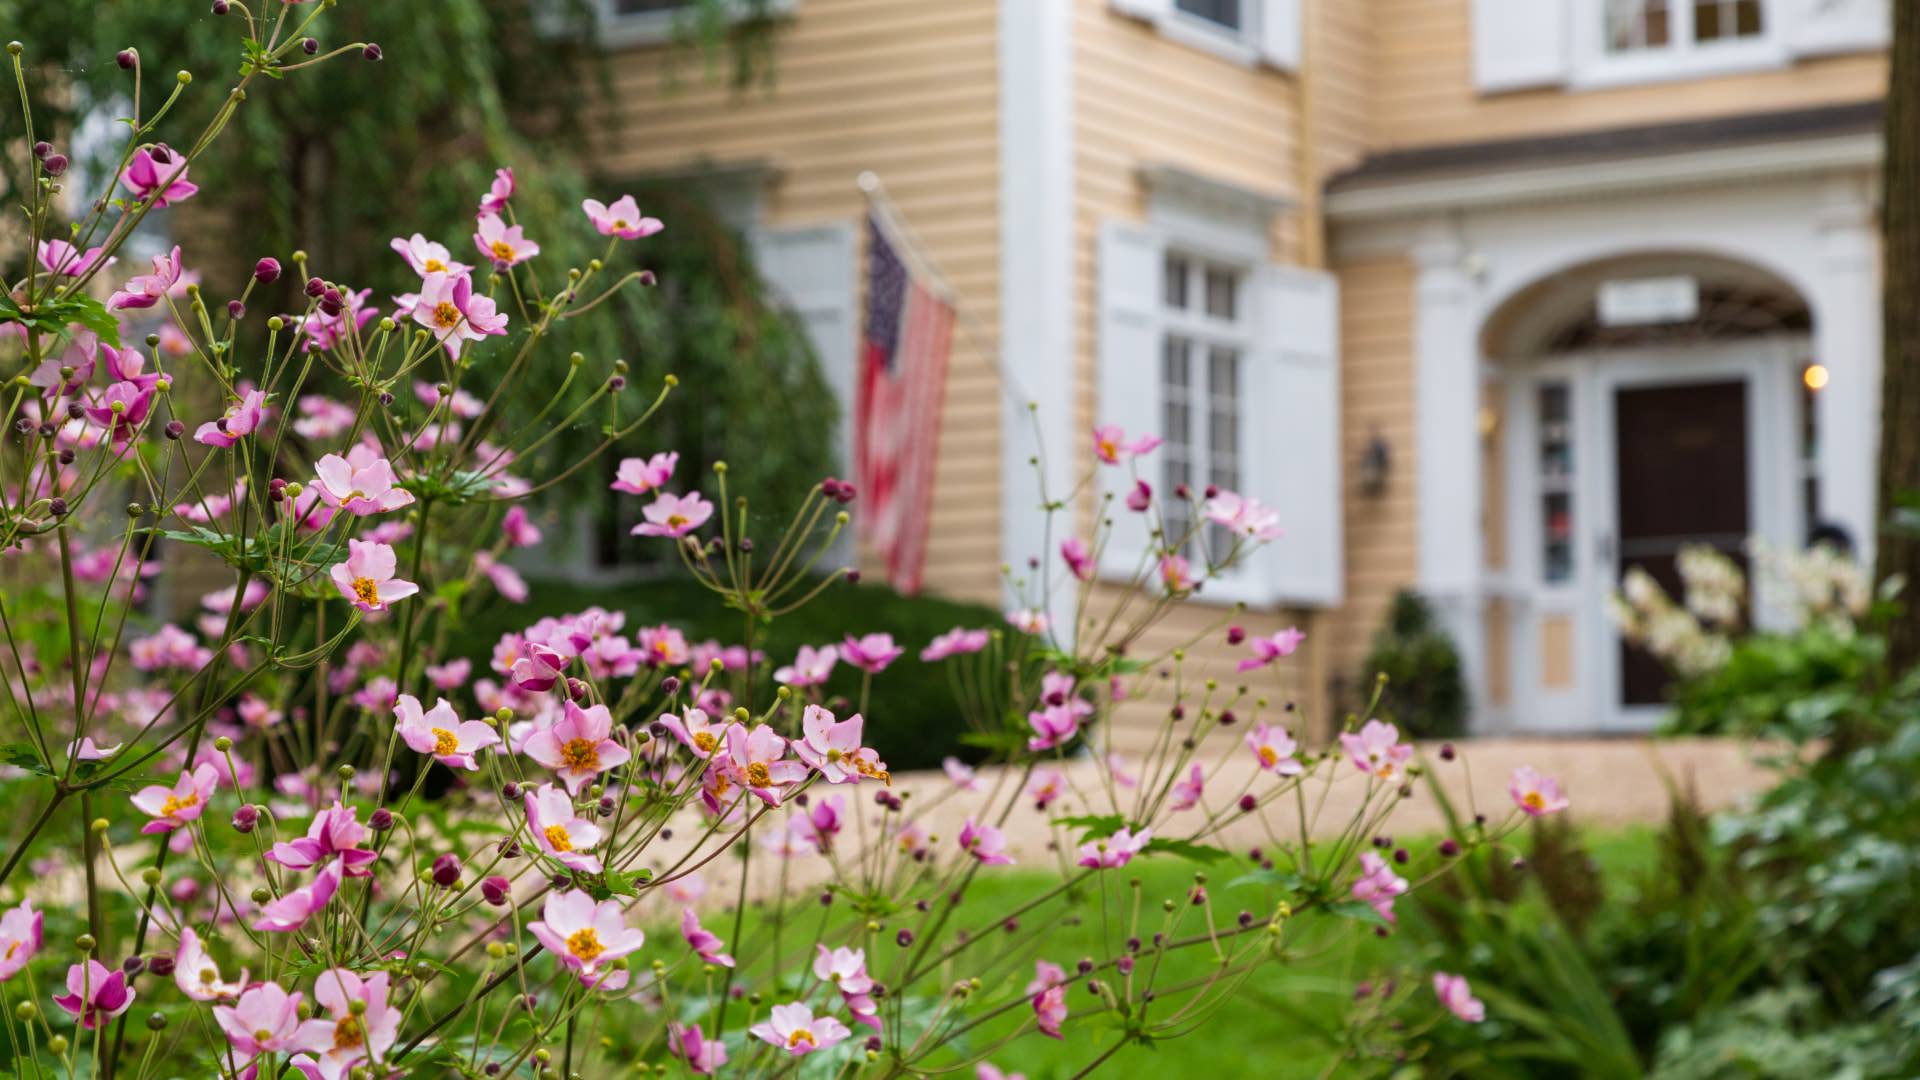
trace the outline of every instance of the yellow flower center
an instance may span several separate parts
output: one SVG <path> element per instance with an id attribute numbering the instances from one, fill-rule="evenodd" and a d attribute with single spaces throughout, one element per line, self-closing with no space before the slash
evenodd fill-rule
<path id="1" fill-rule="evenodd" d="M 458 308 L 450 301 L 443 301 L 434 306 L 434 318 L 437 325 L 444 329 L 452 328 L 458 324 L 461 318 L 461 314 Z"/>
<path id="2" fill-rule="evenodd" d="M 364 1031 L 361 1021 L 351 1014 L 338 1020 L 335 1024 L 333 1050 L 346 1050 L 357 1049 L 365 1044 Z"/>
<path id="3" fill-rule="evenodd" d="M 803 1045 L 814 1048 L 817 1044 L 816 1039 L 810 1029 L 803 1028 L 792 1031 L 786 1042 L 787 1047 L 791 1049 Z"/>
<path id="4" fill-rule="evenodd" d="M 701 731 L 693 734 L 692 739 L 693 743 L 701 752 L 710 754 L 717 749 L 719 742 L 718 738 L 710 731 Z"/>
<path id="5" fill-rule="evenodd" d="M 1100 440 L 1099 447 L 1102 456 L 1108 458 L 1113 458 L 1118 456 L 1118 446 L 1113 440 Z"/>
<path id="6" fill-rule="evenodd" d="M 501 261 L 512 261 L 515 256 L 515 249 L 505 241 L 497 240 L 490 244 L 490 249 L 495 258 Z"/>
<path id="7" fill-rule="evenodd" d="M 212 967 L 207 967 L 200 970 L 198 977 L 200 982 L 206 985 L 210 985 L 217 981 L 218 975 L 217 970 Z"/>
<path id="8" fill-rule="evenodd" d="M 446 729 L 436 727 L 431 729 L 435 739 L 434 754 L 443 756 L 456 754 L 459 749 L 459 743 L 457 735 L 453 732 Z"/>
<path id="9" fill-rule="evenodd" d="M 377 582 L 370 578 L 359 577 L 352 580 L 352 588 L 358 600 L 367 604 L 376 605 L 380 603 Z"/>
<path id="10" fill-rule="evenodd" d="M 1522 803 L 1527 809 L 1537 812 L 1544 811 L 1546 801 L 1539 791 L 1529 791 L 1522 797 Z"/>
<path id="11" fill-rule="evenodd" d="M 448 270 L 447 265 L 440 260 L 433 258 L 428 258 L 423 261 L 423 267 L 426 272 L 443 272 Z"/>
<path id="12" fill-rule="evenodd" d="M 1270 769 L 1277 765 L 1280 756 L 1271 746 L 1261 746 L 1257 751 L 1257 756 L 1262 766 Z"/>
<path id="13" fill-rule="evenodd" d="M 624 218 L 615 218 L 612 222 L 613 227 L 617 230 L 627 229 L 631 226 Z"/>
<path id="14" fill-rule="evenodd" d="M 4 958 L 10 960 L 21 946 L 23 942 L 16 940 L 8 943 L 4 956 Z"/>
<path id="15" fill-rule="evenodd" d="M 162 804 L 162 817 L 171 816 L 182 810 L 196 806 L 199 802 L 198 794 L 190 794 L 183 796 L 169 795 Z"/>
<path id="16" fill-rule="evenodd" d="M 582 962 L 590 962 L 606 950 L 600 941 L 595 930 L 591 926 L 575 932 L 567 938 L 567 946 L 570 953 Z"/>
<path id="17" fill-rule="evenodd" d="M 566 742 L 562 748 L 562 757 L 565 768 L 580 770 L 598 770 L 600 763 L 597 743 L 583 738 L 576 738 Z"/>
<path id="18" fill-rule="evenodd" d="M 841 750 L 834 748 L 830 748 L 825 755 L 826 760 L 831 763 L 839 763 L 845 755 Z"/>
<path id="19" fill-rule="evenodd" d="M 761 788 L 771 787 L 770 771 L 766 763 L 754 762 L 748 765 L 746 769 L 746 776 L 751 786 Z"/>
<path id="20" fill-rule="evenodd" d="M 872 779 L 878 779 L 890 786 L 890 774 L 887 770 L 879 768 L 864 758 L 851 758 L 853 768 L 862 776 Z"/>
<path id="21" fill-rule="evenodd" d="M 555 852 L 564 853 L 573 851 L 573 847 L 568 831 L 563 825 L 549 825 L 543 830 L 546 839 Z"/>
<path id="22" fill-rule="evenodd" d="M 689 524 L 689 519 L 683 515 L 677 514 L 671 514 L 667 520 L 667 525 L 671 528 L 679 528 Z"/>
<path id="23" fill-rule="evenodd" d="M 272 1040 L 273 1033 L 270 1029 L 262 1028 L 256 1030 L 253 1034 L 254 1040 L 259 1043 L 266 1043 Z"/>

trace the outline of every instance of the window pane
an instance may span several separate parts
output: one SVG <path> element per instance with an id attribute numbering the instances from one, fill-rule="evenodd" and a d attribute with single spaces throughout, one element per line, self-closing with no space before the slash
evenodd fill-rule
<path id="1" fill-rule="evenodd" d="M 1742 37 L 1756 36 L 1762 32 L 1762 0 L 1737 0 L 1734 6 L 1736 34 Z"/>
<path id="2" fill-rule="evenodd" d="M 1215 267 L 1208 267 L 1205 274 L 1206 290 L 1206 309 L 1208 315 L 1232 321 L 1236 315 L 1236 291 L 1237 277 L 1231 270 Z"/>
<path id="3" fill-rule="evenodd" d="M 669 11 L 687 6 L 690 0 L 614 0 L 612 8 L 615 15 L 625 15 Z"/>
<path id="4" fill-rule="evenodd" d="M 1165 304 L 1172 309 L 1183 310 L 1187 307 L 1189 280 L 1189 261 L 1182 256 L 1170 254 L 1165 257 L 1163 273 L 1164 280 L 1163 291 Z"/>
<path id="5" fill-rule="evenodd" d="M 1181 11 L 1237 31 L 1242 28 L 1241 7 L 1241 0 L 1176 0 L 1175 6 Z"/>
<path id="6" fill-rule="evenodd" d="M 1664 47 L 1670 43 L 1670 21 L 1669 0 L 1646 0 L 1643 37 L 1645 46 L 1651 48 Z"/>
<path id="7" fill-rule="evenodd" d="M 1606 49 L 1611 52 L 1627 51 L 1642 47 L 1644 40 L 1641 32 L 1644 0 L 1607 0 L 1604 11 Z"/>
<path id="8" fill-rule="evenodd" d="M 1184 454 L 1190 451 L 1192 441 L 1190 395 L 1190 343 L 1183 339 L 1171 336 L 1166 339 L 1163 354 L 1162 384 L 1163 412 L 1163 437 L 1169 445 L 1169 450 Z"/>

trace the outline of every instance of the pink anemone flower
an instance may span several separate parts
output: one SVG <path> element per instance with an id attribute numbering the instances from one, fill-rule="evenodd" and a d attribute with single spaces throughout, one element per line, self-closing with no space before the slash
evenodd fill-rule
<path id="1" fill-rule="evenodd" d="M 524 752 L 539 764 L 556 772 L 569 792 L 575 795 L 598 775 L 627 761 L 631 754 L 621 743 L 611 738 L 613 724 L 610 710 L 604 704 L 583 709 L 570 700 L 565 703 L 563 717 L 550 727 L 529 737 Z"/>
<path id="2" fill-rule="evenodd" d="M 550 783 L 526 792 L 523 799 L 529 830 L 539 850 L 567 867 L 587 873 L 600 873 L 603 865 L 600 859 L 586 850 L 598 845 L 603 836 L 600 828 L 576 813 L 572 798 L 563 790 Z"/>
<path id="3" fill-rule="evenodd" d="M 70 967 L 66 979 L 67 994 L 53 996 L 54 1003 L 78 1020 L 80 1028 L 88 1030 L 98 1028 L 127 1011 L 136 997 L 135 992 L 128 986 L 126 973 L 119 969 L 109 969 L 98 960 L 88 959 Z"/>
<path id="4" fill-rule="evenodd" d="M 393 548 L 386 544 L 356 540 L 349 540 L 349 559 L 330 568 L 330 575 L 340 593 L 362 611 L 371 612 L 384 610 L 393 602 L 413 595 L 419 591 L 418 584 L 396 578 L 397 559 Z"/>
<path id="5" fill-rule="evenodd" d="M 501 738 L 492 726 L 477 720 L 460 721 L 449 702 L 441 697 L 430 711 L 423 712 L 420 701 L 412 695 L 402 694 L 396 700 L 397 730 L 403 741 L 414 751 L 431 755 L 448 768 L 475 772 L 479 767 L 475 757 L 479 751 L 498 744 Z"/>
<path id="6" fill-rule="evenodd" d="M 583 200 L 582 208 L 599 234 L 630 240 L 643 238 L 660 232 L 664 227 L 660 220 L 643 216 L 633 195 L 623 195 L 609 206 L 593 199 Z"/>
<path id="7" fill-rule="evenodd" d="M 829 1016 L 815 1017 L 810 1007 L 802 1001 L 773 1006 L 768 1020 L 748 1028 L 752 1035 L 797 1057 L 833 1046 L 849 1037 L 851 1032 L 843 1023 Z"/>

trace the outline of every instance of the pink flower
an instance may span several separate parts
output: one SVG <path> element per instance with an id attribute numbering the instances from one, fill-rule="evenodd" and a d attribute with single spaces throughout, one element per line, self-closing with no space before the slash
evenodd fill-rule
<path id="1" fill-rule="evenodd" d="M 589 873 L 601 873 L 602 865 L 600 858 L 585 852 L 600 842 L 603 834 L 598 827 L 576 813 L 572 799 L 567 793 L 551 784 L 544 784 L 525 793 L 523 800 L 530 833 L 541 851 L 567 867 Z"/>
<path id="2" fill-rule="evenodd" d="M 512 169 L 507 166 L 497 169 L 489 190 L 480 200 L 478 213 L 482 215 L 496 215 L 505 209 L 509 200 L 515 192 L 515 181 Z"/>
<path id="3" fill-rule="evenodd" d="M 711 759 L 722 747 L 726 732 L 727 723 L 710 721 L 707 712 L 697 707 L 690 707 L 685 710 L 684 719 L 670 714 L 661 715 L 660 721 L 677 739 L 702 759 Z"/>
<path id="4" fill-rule="evenodd" d="M 1357 768 L 1388 782 L 1397 781 L 1413 752 L 1413 745 L 1399 742 L 1399 734 L 1395 725 L 1377 720 L 1370 720 L 1356 733 L 1344 733 L 1339 737 L 1343 747 Z"/>
<path id="5" fill-rule="evenodd" d="M 992 826 L 977 824 L 973 817 L 967 817 L 958 839 L 960 848 L 985 865 L 1006 865 L 1014 862 L 1006 850 L 1006 839 L 1001 830 Z"/>
<path id="6" fill-rule="evenodd" d="M 497 310 L 492 298 L 473 293 L 470 279 L 464 275 L 434 272 L 425 277 L 410 317 L 432 332 L 455 359 L 459 358 L 468 342 L 479 341 L 484 337 L 505 334 L 509 317 Z"/>
<path id="7" fill-rule="evenodd" d="M 70 242 L 62 239 L 51 239 L 40 242 L 37 251 L 39 260 L 48 273 L 73 278 L 81 277 L 99 262 L 104 247 L 95 246 L 83 252 Z M 100 268 L 110 267 L 118 260 L 110 256 Z"/>
<path id="8" fill-rule="evenodd" d="M 122 289 L 113 293 L 109 298 L 108 307 L 113 310 L 144 309 L 153 307 L 168 294 L 181 277 L 181 248 L 176 244 L 168 255 L 156 256 L 152 259 L 152 273 L 131 278 Z"/>
<path id="9" fill-rule="evenodd" d="M 1485 1017 L 1485 1007 L 1481 1001 L 1473 997 L 1468 980 L 1464 976 L 1435 971 L 1432 978 L 1432 984 L 1436 995 L 1443 1005 L 1459 1019 L 1468 1023 L 1481 1023 Z"/>
<path id="10" fill-rule="evenodd" d="M 596 705 L 584 710 L 570 700 L 565 703 L 565 715 L 551 727 L 528 738 L 525 753 L 543 766 L 556 771 L 569 792 L 575 795 L 598 775 L 627 761 L 631 755 L 624 746 L 611 738 L 612 718 L 607 705 Z"/>
<path id="11" fill-rule="evenodd" d="M 152 386 L 144 386 L 131 382 L 115 382 L 94 403 L 83 406 L 88 418 L 105 429 L 114 443 L 123 443 L 130 439 L 146 420 L 150 411 L 155 390 Z"/>
<path id="12" fill-rule="evenodd" d="M 1074 578 L 1084 582 L 1092 578 L 1094 570 L 1093 558 L 1086 544 L 1077 537 L 1070 537 L 1061 543 L 1060 552 Z"/>
<path id="13" fill-rule="evenodd" d="M 624 195 L 609 206 L 593 199 L 583 200 L 582 208 L 599 233 L 630 240 L 641 238 L 660 232 L 664 227 L 662 221 L 642 216 L 634 196 Z"/>
<path id="14" fill-rule="evenodd" d="M 161 626 L 153 635 L 133 640 L 129 646 L 129 658 L 137 670 L 151 672 L 169 669 L 196 670 L 212 660 L 212 651 L 199 643 L 191 634 L 170 623 Z"/>
<path id="15" fill-rule="evenodd" d="M 1246 737 L 1246 744 L 1253 753 L 1262 770 L 1273 772 L 1280 776 L 1298 776 L 1304 771 L 1304 766 L 1295 756 L 1298 746 L 1287 730 L 1264 722 L 1257 725 Z"/>
<path id="16" fill-rule="evenodd" d="M 237 1053 L 244 1058 L 307 1048 L 299 1036 L 302 1026 L 298 1013 L 304 995 L 296 992 L 290 993 L 275 983 L 266 982 L 245 991 L 234 1006 L 216 1006 L 213 1011 L 218 1024 L 227 1035 Z"/>
<path id="17" fill-rule="evenodd" d="M 1159 562 L 1159 574 L 1163 585 L 1169 595 L 1179 595 L 1192 591 L 1196 584 L 1189 562 L 1185 557 L 1170 553 L 1162 556 Z"/>
<path id="18" fill-rule="evenodd" d="M 445 698 L 438 699 L 432 710 L 423 713 L 420 701 L 412 695 L 400 694 L 396 702 L 397 732 L 409 748 L 420 753 L 429 754 L 449 768 L 476 772 L 479 767 L 475 757 L 477 752 L 500 742 L 500 736 L 490 725 L 478 720 L 461 721 Z"/>
<path id="19" fill-rule="evenodd" d="M 976 1067 L 976 1075 L 975 1080 L 1027 1080 L 1024 1073 L 1006 1073 L 989 1062 L 981 1062 Z"/>
<path id="20" fill-rule="evenodd" d="M 357 820 L 357 808 L 345 807 L 337 798 L 331 807 L 316 814 L 305 836 L 275 844 L 264 857 L 290 870 L 303 871 L 338 859 L 344 876 L 364 877 L 371 874 L 371 865 L 379 856 L 374 850 L 361 846 L 371 834 L 369 828 Z"/>
<path id="21" fill-rule="evenodd" d="M 189 771 L 183 771 L 174 786 L 153 785 L 143 788 L 130 798 L 134 806 L 154 819 L 142 828 L 142 832 L 150 834 L 171 832 L 200 817 L 218 786 L 218 772 L 211 764 L 202 764 Z"/>
<path id="22" fill-rule="evenodd" d="M 1194 764 L 1187 778 L 1173 784 L 1171 810 L 1182 811 L 1190 809 L 1199 804 L 1204 794 L 1205 780 L 1205 773 L 1202 765 Z"/>
<path id="23" fill-rule="evenodd" d="M 315 464 L 316 478 L 313 485 L 321 500 L 327 505 L 360 517 L 402 508 L 416 501 L 411 493 L 397 486 L 391 463 L 372 447 L 362 444 L 353 447 L 346 456 L 326 454 Z"/>
<path id="24" fill-rule="evenodd" d="M 508 510 L 501 523 L 501 530 L 511 548 L 522 548 L 538 545 L 542 539 L 542 534 L 538 527 L 532 523 L 525 509 L 519 506 L 515 506 Z"/>
<path id="25" fill-rule="evenodd" d="M 137 149 L 119 178 L 138 201 L 150 199 L 152 208 L 164 208 L 171 203 L 185 200 L 197 193 L 199 187 L 187 180 L 188 167 L 180 154 L 163 143 Z"/>
<path id="26" fill-rule="evenodd" d="M 817 648 L 801 645 L 793 664 L 777 669 L 774 673 L 774 681 L 796 688 L 817 685 L 825 682 L 839 658 L 839 649 L 832 644 Z"/>
<path id="27" fill-rule="evenodd" d="M 792 749 L 801 759 L 818 770 L 830 784 L 857 783 L 861 778 L 877 779 L 890 783 L 890 775 L 873 749 L 862 746 L 863 718 L 858 713 L 844 721 L 836 722 L 834 714 L 821 706 L 809 704 L 803 714 L 803 739 L 792 743 Z"/>
<path id="28" fill-rule="evenodd" d="M 109 969 L 98 960 L 88 959 L 83 963 L 70 966 L 66 980 L 67 994 L 53 996 L 54 1003 L 77 1019 L 81 1028 L 90 1030 L 100 1027 L 128 1010 L 137 994 L 128 986 L 125 973 L 118 969 Z"/>
<path id="29" fill-rule="evenodd" d="M 632 535 L 682 537 L 703 525 L 712 516 L 713 506 L 696 491 L 683 496 L 662 492 L 642 511 L 645 521 L 631 529 Z"/>
<path id="30" fill-rule="evenodd" d="M 408 239 L 393 238 L 390 244 L 391 248 L 400 255 L 415 272 L 423 277 L 436 272 L 463 274 L 470 272 L 471 267 L 454 261 L 449 250 L 443 245 L 428 239 L 421 233 L 416 232 Z"/>
<path id="31" fill-rule="evenodd" d="M 1027 747 L 1031 752 L 1055 748 L 1072 739 L 1078 734 L 1080 714 L 1071 704 L 1061 703 L 1030 712 L 1027 719 L 1035 735 L 1027 740 Z"/>
<path id="32" fill-rule="evenodd" d="M 1138 513 L 1144 513 L 1150 508 L 1152 497 L 1152 487 L 1144 480 L 1136 480 L 1135 484 L 1126 497 L 1125 503 L 1129 510 Z"/>
<path id="33" fill-rule="evenodd" d="M 849 634 L 844 637 L 839 656 L 851 665 L 871 674 L 877 674 L 881 672 L 903 653 L 904 649 L 896 645 L 891 635 L 887 633 L 875 633 L 859 637 Z"/>
<path id="34" fill-rule="evenodd" d="M 642 628 L 638 634 L 638 644 L 649 666 L 655 667 L 679 665 L 688 662 L 690 651 L 684 635 L 679 629 L 666 625 Z"/>
<path id="35" fill-rule="evenodd" d="M 355 539 L 349 541 L 349 558 L 331 567 L 330 576 L 341 594 L 363 612 L 384 611 L 391 603 L 412 596 L 420 590 L 418 585 L 395 577 L 397 561 L 393 548 L 387 544 L 366 542 Z"/>
<path id="36" fill-rule="evenodd" d="M 1529 765 L 1517 767 L 1511 778 L 1509 791 L 1516 805 L 1529 816 L 1538 817 L 1565 810 L 1570 804 L 1556 780 L 1542 775 Z"/>
<path id="37" fill-rule="evenodd" d="M 752 1035 L 797 1057 L 830 1047 L 846 1039 L 852 1032 L 837 1019 L 826 1016 L 815 1018 L 810 1007 L 802 1001 L 772 1006 L 770 1020 L 752 1026 L 749 1030 Z"/>
<path id="38" fill-rule="evenodd" d="M 297 403 L 302 418 L 293 421 L 292 427 L 295 433 L 306 439 L 323 439 L 335 437 L 349 430 L 356 418 L 356 412 L 352 407 L 324 395 L 310 394 L 299 397 Z"/>
<path id="39" fill-rule="evenodd" d="M 230 1000 L 239 996 L 247 984 L 247 970 L 243 968 L 236 980 L 230 981 L 223 979 L 216 964 L 191 926 L 182 928 L 177 950 L 174 956 L 174 980 L 179 989 L 191 1000 L 202 1002 Z"/>
<path id="40" fill-rule="evenodd" d="M 383 971 L 365 978 L 343 967 L 321 972 L 315 979 L 314 998 L 327 1010 L 328 1018 L 306 1020 L 298 1035 L 303 1049 L 318 1055 L 318 1069 L 323 1080 L 344 1080 L 353 1067 L 384 1059 L 397 1041 L 402 1011 L 390 1004 L 390 975 Z"/>
<path id="41" fill-rule="evenodd" d="M 815 850 L 821 852 L 830 852 L 834 838 L 842 831 L 842 820 L 845 814 L 845 799 L 837 796 L 815 800 L 804 817 L 795 818 L 790 824 L 794 834 Z"/>
<path id="42" fill-rule="evenodd" d="M 1129 443 L 1122 428 L 1117 425 L 1104 425 L 1093 429 L 1093 446 L 1095 455 L 1100 462 L 1111 465 L 1118 464 L 1125 458 L 1141 456 L 1158 447 L 1163 441 L 1160 437 L 1152 435 L 1142 435 Z"/>
<path id="43" fill-rule="evenodd" d="M 335 349 L 344 341 L 350 340 L 369 321 L 378 314 L 378 308 L 368 304 L 372 289 L 362 289 L 357 292 L 348 291 L 342 294 L 342 308 L 335 314 L 322 309 L 298 318 L 299 328 L 306 341 L 305 350 L 310 351 Z M 397 313 L 404 317 L 412 309 Z"/>
<path id="44" fill-rule="evenodd" d="M 717 1040 L 706 1040 L 699 1024 L 688 1026 L 672 1021 L 669 1025 L 669 1049 L 672 1054 L 684 1060 L 690 1072 L 699 1075 L 712 1075 L 729 1060 L 725 1044 Z"/>
<path id="45" fill-rule="evenodd" d="M 682 911 L 681 932 L 688 944 L 705 963 L 731 968 L 735 966 L 735 958 L 723 952 L 724 941 L 715 934 L 703 928 L 694 909 L 689 906 Z"/>
<path id="46" fill-rule="evenodd" d="M 816 945 L 817 953 L 812 969 L 816 978 L 831 985 L 841 993 L 843 1001 L 856 1021 L 877 1031 L 882 1029 L 877 1006 L 872 994 L 875 985 L 867 969 L 863 950 L 844 947 L 829 948 L 824 945 Z"/>
<path id="47" fill-rule="evenodd" d="M 1263 542 L 1278 538 L 1284 532 L 1278 525 L 1278 514 L 1255 499 L 1227 490 L 1206 501 L 1204 512 L 1206 519 L 1241 537 Z"/>
<path id="48" fill-rule="evenodd" d="M 1268 665 L 1278 659 L 1292 655 L 1307 635 L 1295 627 L 1289 627 L 1268 637 L 1256 637 L 1249 640 L 1249 647 L 1254 655 L 1240 661 L 1236 670 L 1243 673 Z"/>
<path id="49" fill-rule="evenodd" d="M 478 228 L 473 237 L 476 247 L 484 257 L 490 258 L 496 267 L 504 268 L 519 264 L 539 254 L 540 246 L 525 237 L 522 227 L 518 225 L 508 226 L 499 214 L 483 214 L 478 219 Z"/>
<path id="50" fill-rule="evenodd" d="M 957 757 L 947 756 L 942 760 L 942 769 L 953 784 L 962 791 L 975 792 L 981 790 L 982 784 L 971 767 L 963 763 Z"/>
<path id="51" fill-rule="evenodd" d="M 1376 853 L 1369 851 L 1361 855 L 1362 874 L 1352 885 L 1351 894 L 1354 898 L 1370 905 L 1388 923 L 1395 923 L 1394 899 L 1408 891 L 1409 883 L 1395 873 L 1386 860 Z"/>
<path id="52" fill-rule="evenodd" d="M 807 768 L 799 761 L 783 760 L 790 745 L 768 725 L 762 723 L 750 731 L 743 725 L 735 722 L 728 730 L 726 744 L 728 756 L 724 766 L 735 782 L 742 784 L 769 806 L 779 806 L 783 789 L 805 779 Z"/>
<path id="53" fill-rule="evenodd" d="M 224 448 L 234 446 L 241 438 L 253 433 L 260 423 L 264 415 L 265 394 L 257 389 L 246 393 L 240 402 L 228 406 L 221 419 L 204 423 L 196 429 L 194 439 L 201 444 Z"/>
<path id="54" fill-rule="evenodd" d="M 1127 759 L 1118 752 L 1106 754 L 1105 763 L 1110 777 L 1119 787 L 1130 790 L 1138 787 L 1139 780 L 1137 776 L 1129 771 Z"/>
<path id="55" fill-rule="evenodd" d="M 491 552 L 479 551 L 473 557 L 473 565 L 484 573 L 500 596 L 512 603 L 524 603 L 530 594 L 529 586 L 523 577 L 511 566 L 495 558 Z"/>
<path id="56" fill-rule="evenodd" d="M 920 658 L 925 662 L 934 662 L 958 655 L 977 653 L 985 648 L 990 640 L 991 632 L 984 629 L 970 629 L 956 627 L 951 630 L 934 638 L 920 653 Z"/>
<path id="57" fill-rule="evenodd" d="M 471 661 L 465 658 L 456 658 L 443 664 L 426 666 L 425 672 L 430 682 L 437 688 L 443 690 L 456 690 L 465 685 L 471 673 L 472 665 Z"/>
<path id="58" fill-rule="evenodd" d="M 1040 610 L 1027 608 L 1013 610 L 1006 613 L 1007 622 L 1022 633 L 1036 636 L 1046 633 L 1050 624 L 1048 616 Z"/>
<path id="59" fill-rule="evenodd" d="M 1067 1016 L 1066 993 L 1065 986 L 1056 986 L 1033 996 L 1032 1001 L 1036 1016 L 1037 1029 L 1043 1034 L 1056 1039 L 1063 1039 L 1062 1025 Z"/>
<path id="60" fill-rule="evenodd" d="M 336 859 L 321 870 L 312 883 L 289 892 L 269 902 L 262 907 L 260 916 L 252 923 L 252 929 L 270 932 L 288 932 L 297 930 L 312 917 L 325 909 L 337 892 L 343 876 L 342 860 Z"/>
<path id="61" fill-rule="evenodd" d="M 1025 789 L 1025 794 L 1034 800 L 1036 810 L 1043 812 L 1054 802 L 1058 800 L 1066 791 L 1066 779 L 1064 773 L 1057 769 L 1036 770 Z"/>
<path id="62" fill-rule="evenodd" d="M 1109 837 L 1084 843 L 1079 849 L 1078 865 L 1098 869 L 1111 869 L 1123 867 L 1151 841 L 1151 829 L 1142 829 L 1137 834 L 1123 827 Z"/>
<path id="63" fill-rule="evenodd" d="M 541 920 L 530 923 L 528 928 L 538 941 L 565 966 L 575 971 L 587 985 L 611 986 L 613 974 L 624 977 L 624 972 L 610 973 L 608 978 L 595 979 L 603 965 L 637 950 L 644 944 L 645 935 L 640 929 L 627 926 L 620 902 L 612 899 L 597 903 L 586 893 L 577 889 L 549 895 L 544 903 Z"/>
<path id="64" fill-rule="evenodd" d="M 24 901 L 0 914 L 0 982 L 7 981 L 20 972 L 41 949 L 43 944 L 43 914 L 34 910 L 30 899 Z"/>

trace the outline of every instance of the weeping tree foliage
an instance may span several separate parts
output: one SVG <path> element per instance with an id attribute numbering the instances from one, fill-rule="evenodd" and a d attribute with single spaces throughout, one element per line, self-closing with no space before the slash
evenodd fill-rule
<path id="1" fill-rule="evenodd" d="M 356 289 L 370 287 L 383 314 L 418 281 L 387 240 L 419 230 L 471 263 L 474 208 L 501 163 L 516 173 L 515 218 L 542 247 L 545 265 L 583 265 L 605 249 L 580 212 L 583 197 L 612 201 L 618 179 L 598 184 L 583 163 L 583 108 L 597 98 L 615 123 L 632 124 L 609 89 L 610 56 L 598 45 L 590 0 L 342 0 L 319 20 L 321 53 L 355 41 L 378 42 L 385 57 L 379 63 L 344 57 L 266 88 L 238 111 L 234 124 L 192 171 L 201 196 L 166 214 L 190 266 L 205 273 L 212 296 L 226 295 L 259 256 L 306 251 L 308 272 Z M 558 387 L 572 351 L 581 353 L 596 377 L 577 379 L 583 397 L 617 357 L 633 368 L 622 414 L 642 409 L 669 371 L 698 392 L 676 394 L 660 418 L 604 457 L 608 472 L 621 455 L 679 449 L 686 486 L 707 484 L 706 464 L 728 458 L 731 489 L 752 495 L 757 511 L 780 513 L 831 467 L 836 404 L 797 321 L 775 308 L 741 239 L 710 213 L 695 182 L 635 190 L 648 214 L 668 221 L 667 231 L 622 250 L 661 278 L 654 289 L 628 288 L 589 318 L 570 320 L 542 354 Z M 126 115 L 134 78 L 114 58 L 130 42 L 140 42 L 146 112 L 173 87 L 178 69 L 195 76 L 160 135 L 177 146 L 190 140 L 219 103 L 240 63 L 230 24 L 241 9 L 217 17 L 202 0 L 106 0 L 90 3 L 0 0 L 0 27 L 28 45 L 27 60 L 49 76 L 30 83 L 64 151 L 84 119 L 106 133 L 100 151 L 117 155 L 122 129 L 99 118 Z M 661 95 L 692 79 L 727 79 L 738 93 L 773 93 L 771 51 L 780 27 L 767 0 L 695 0 L 680 16 Z M 291 274 L 249 302 L 258 334 L 266 312 L 301 310 L 299 274 Z M 587 453 L 610 418 L 598 413 L 558 438 L 561 454 Z M 601 469 L 577 471 L 562 499 L 606 489 Z M 311 7 L 253 0 L 256 15 L 302 17 Z M 4 176 L 12 202 L 22 154 L 8 152 Z"/>

